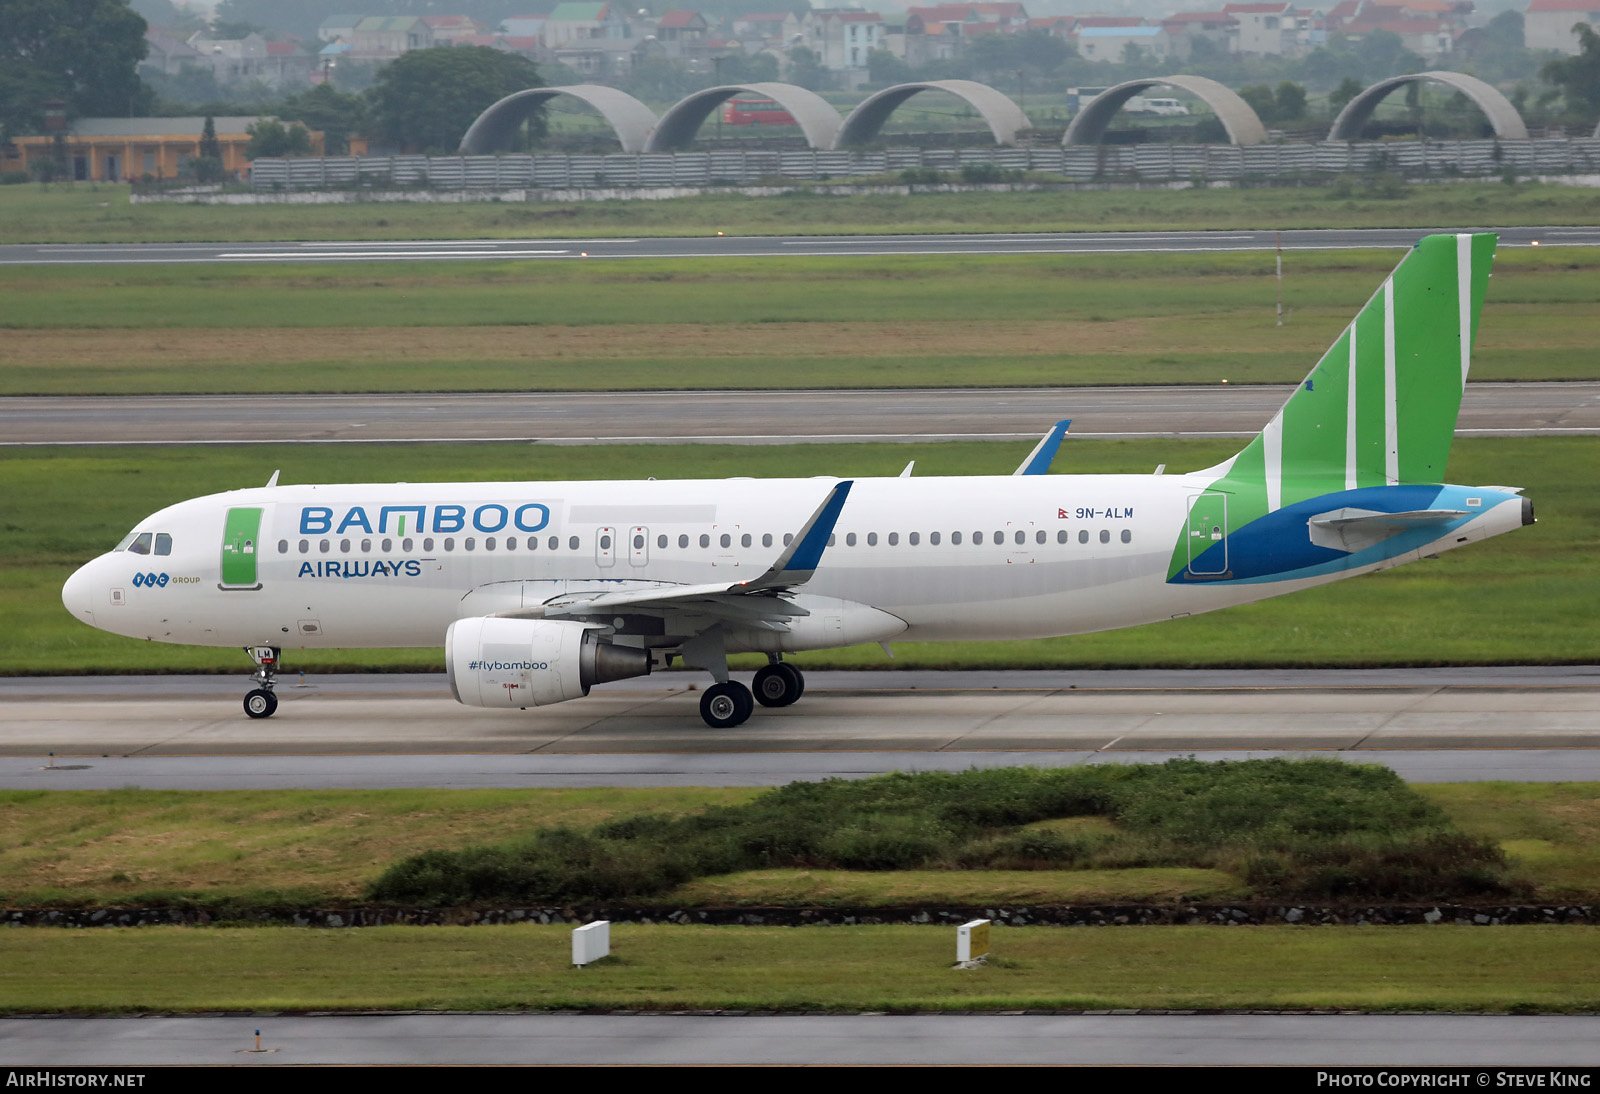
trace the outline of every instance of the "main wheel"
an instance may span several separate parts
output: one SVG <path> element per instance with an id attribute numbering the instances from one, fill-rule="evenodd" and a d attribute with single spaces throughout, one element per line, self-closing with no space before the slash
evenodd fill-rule
<path id="1" fill-rule="evenodd" d="M 270 717 L 277 709 L 278 701 L 274 693 L 268 690 L 259 688 L 249 692 L 244 698 L 243 705 L 245 713 L 253 719 L 257 719 Z"/>
<path id="2" fill-rule="evenodd" d="M 735 681 L 713 685 L 703 693 L 700 704 L 701 716 L 710 728 L 731 728 L 746 722 L 753 711 L 754 701 L 748 688 Z"/>
<path id="3" fill-rule="evenodd" d="M 781 662 L 765 666 L 756 672 L 753 682 L 754 698 L 765 707 L 784 707 L 796 702 L 803 690 L 803 678 L 798 670 L 785 663 Z"/>

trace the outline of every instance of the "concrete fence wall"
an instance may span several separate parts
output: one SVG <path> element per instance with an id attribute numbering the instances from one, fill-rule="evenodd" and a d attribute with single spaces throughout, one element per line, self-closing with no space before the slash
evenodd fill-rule
<path id="1" fill-rule="evenodd" d="M 1233 145 L 1106 145 L 1060 148 L 895 149 L 854 152 L 802 151 L 721 151 L 656 154 L 509 154 L 493 156 L 377 156 L 255 160 L 250 178 L 256 191 L 421 188 L 454 191 L 584 187 L 697 187 L 781 180 L 826 180 L 920 169 L 955 171 L 971 163 L 1042 172 L 1077 181 L 1265 181 L 1386 171 L 1408 176 L 1498 177 L 1509 169 L 1523 175 L 1600 173 L 1600 137 L 1512 141 L 1482 140 Z"/>

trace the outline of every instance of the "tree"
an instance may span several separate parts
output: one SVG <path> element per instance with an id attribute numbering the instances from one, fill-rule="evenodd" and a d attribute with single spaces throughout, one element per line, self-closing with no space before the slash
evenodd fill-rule
<path id="1" fill-rule="evenodd" d="M 304 126 L 298 124 L 286 127 L 275 119 L 264 119 L 248 127 L 247 132 L 251 138 L 245 155 L 251 160 L 266 157 L 305 156 L 311 153 L 309 133 Z"/>
<path id="2" fill-rule="evenodd" d="M 829 79 L 828 71 L 822 66 L 820 57 L 815 51 L 803 46 L 796 46 L 788 51 L 789 69 L 788 82 L 813 91 L 821 89 Z"/>
<path id="3" fill-rule="evenodd" d="M 303 122 L 311 130 L 321 131 L 324 135 L 324 153 L 328 155 L 343 155 L 348 153 L 350 135 L 362 131 L 366 123 L 367 107 L 365 99 L 358 95 L 341 93 L 329 83 L 323 83 L 302 93 L 288 97 L 278 112 L 281 118 Z"/>
<path id="4" fill-rule="evenodd" d="M 867 63 L 869 84 L 880 87 L 886 87 L 908 82 L 912 79 L 911 70 L 905 61 L 886 49 L 874 49 L 868 52 Z"/>
<path id="5" fill-rule="evenodd" d="M 126 116 L 148 112 L 154 98 L 138 77 L 137 66 L 147 53 L 145 20 L 128 6 L 126 0 L 0 0 L 0 140 L 37 130 L 43 124 L 43 103 L 54 98 L 67 102 L 70 116 Z"/>
<path id="6" fill-rule="evenodd" d="M 1270 124 L 1278 120 L 1278 112 L 1277 101 L 1271 88 L 1263 83 L 1239 88 L 1238 94 L 1254 111 L 1264 124 Z"/>
<path id="7" fill-rule="evenodd" d="M 1549 61 L 1540 72 L 1543 78 L 1560 90 L 1562 96 L 1569 108 L 1591 117 L 1600 110 L 1600 37 L 1588 23 L 1578 23 L 1572 28 L 1579 40 L 1580 52 L 1573 56 Z"/>
<path id="8" fill-rule="evenodd" d="M 1351 101 L 1364 90 L 1363 85 L 1353 77 L 1346 76 L 1330 94 L 1328 100 L 1330 112 L 1337 114 Z"/>
<path id="9" fill-rule="evenodd" d="M 1305 88 L 1291 81 L 1286 80 L 1279 83 L 1274 96 L 1277 119 L 1282 122 L 1296 121 L 1305 118 L 1307 93 Z"/>
<path id="10" fill-rule="evenodd" d="M 386 140 L 428 152 L 454 154 L 471 123 L 494 102 L 520 90 L 543 86 L 533 63 L 526 58 L 487 47 L 453 46 L 409 51 L 382 69 L 369 95 L 375 132 Z M 540 112 L 529 119 L 530 126 L 542 136 L 544 115 Z"/>

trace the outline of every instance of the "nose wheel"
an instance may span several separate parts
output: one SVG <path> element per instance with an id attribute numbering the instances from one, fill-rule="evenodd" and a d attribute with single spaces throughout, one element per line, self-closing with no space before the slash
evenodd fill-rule
<path id="1" fill-rule="evenodd" d="M 279 661 L 280 650 L 272 647 L 250 647 L 247 652 L 258 667 L 250 679 L 259 685 L 243 698 L 243 710 L 252 720 L 271 717 L 278 707 L 278 701 L 273 690 Z"/>
<path id="2" fill-rule="evenodd" d="M 274 693 L 263 688 L 258 688 L 251 691 L 244 697 L 243 704 L 244 711 L 250 718 L 257 719 L 269 717 L 277 710 L 278 701 Z"/>

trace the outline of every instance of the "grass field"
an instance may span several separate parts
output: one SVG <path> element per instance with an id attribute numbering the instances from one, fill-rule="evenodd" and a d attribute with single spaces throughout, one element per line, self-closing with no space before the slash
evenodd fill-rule
<path id="1" fill-rule="evenodd" d="M 337 907 L 362 899 L 367 885 L 393 862 L 429 849 L 451 850 L 521 838 L 540 826 L 588 827 L 628 815 L 673 816 L 747 803 L 761 791 L 735 788 L 613 789 L 586 790 L 174 791 L 0 791 L 0 824 L 9 835 L 0 852 L 0 907 L 135 906 L 194 903 L 213 908 L 295 905 Z M 680 907 L 1032 904 L 1247 900 L 1252 888 L 1230 871 L 1193 863 L 1179 866 L 1034 870 L 912 870 L 762 869 L 701 878 L 634 903 Z M 1594 903 L 1600 892 L 1600 784 L 1471 783 L 1414 786 L 1462 832 L 1498 843 L 1531 901 Z M 1071 819 L 1072 830 L 1115 831 L 1099 818 Z"/>
<path id="2" fill-rule="evenodd" d="M 1038 667 L 1588 663 L 1600 656 L 1600 630 L 1592 608 L 1600 599 L 1600 577 L 1591 561 L 1600 537 L 1600 508 L 1589 469 L 1600 465 L 1600 438 L 1551 437 L 1530 439 L 1458 440 L 1449 473 L 1454 482 L 1523 485 L 1537 504 L 1539 524 L 1427 561 L 1275 600 L 1147 627 L 1070 638 L 1022 642 L 897 644 L 893 663 L 875 646 L 798 655 L 801 667 Z M 58 590 L 72 568 L 115 544 L 135 522 L 164 505 L 201 494 L 262 483 L 279 467 L 285 481 L 451 481 L 660 477 L 893 476 L 913 457 L 919 474 L 1008 474 L 1027 451 L 1027 443 L 931 445 L 666 446 L 662 447 L 383 446 L 0 450 L 7 505 L 0 526 L 0 671 L 8 674 L 155 671 L 248 671 L 239 651 L 153 644 L 114 636 L 77 623 L 61 607 Z M 1173 472 L 1211 466 L 1238 449 L 1237 441 L 1069 441 L 1055 462 L 1061 473 L 1141 473 L 1165 462 Z M 442 648 L 285 653 L 287 671 L 379 668 L 442 670 Z"/>
<path id="3" fill-rule="evenodd" d="M 611 262 L 374 263 L 357 266 L 0 267 L 0 394 L 803 388 L 1289 382 L 1302 378 L 1398 259 L 1392 250 L 1289 254 L 1283 286 L 1288 323 L 1278 328 L 1271 254 L 719 259 Z M 1594 345 L 1600 294 L 1600 248 L 1505 250 L 1498 257 L 1475 353 L 1473 377 L 1480 380 L 1568 380 L 1600 377 Z"/>
<path id="4" fill-rule="evenodd" d="M 130 203 L 127 185 L 0 186 L 0 243 L 359 239 L 570 238 L 587 236 L 895 233 L 1266 228 L 1304 228 L 1588 224 L 1600 221 L 1600 190 L 1552 184 L 1456 183 L 1413 186 L 1399 199 L 1370 196 L 1358 185 L 1357 196 L 1338 198 L 1326 187 L 1231 190 L 1171 190 L 837 196 L 803 192 L 772 197 L 712 194 L 661 201 L 449 204 L 395 203 L 227 206 Z"/>
<path id="5" fill-rule="evenodd" d="M 0 1011 L 8 1013 L 261 1010 L 730 1009 L 832 1011 L 1049 1008 L 1338 1009 L 1417 1011 L 1567 1012 L 1600 1010 L 1593 970 L 1600 962 L 1600 927 L 1125 927 L 1096 930 L 996 927 L 990 966 L 954 971 L 954 930 L 935 927 L 719 928 L 617 924 L 612 927 L 612 958 L 579 971 L 570 966 L 570 926 L 379 928 L 355 930 L 146 928 L 135 931 L 12 930 L 0 932 Z"/>

